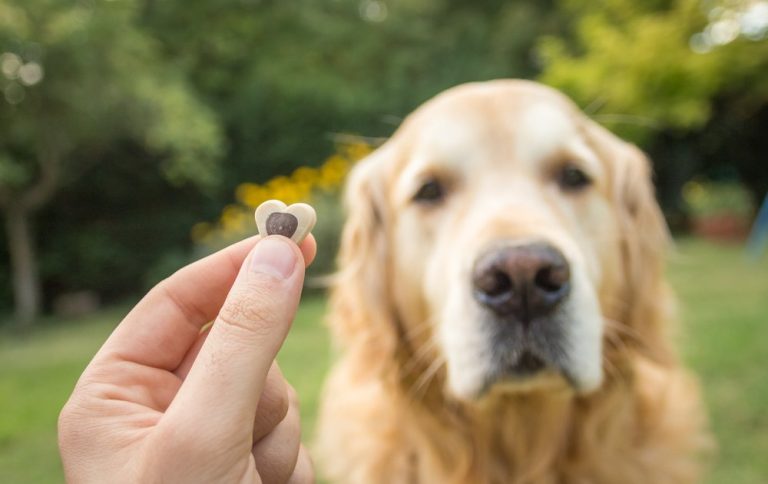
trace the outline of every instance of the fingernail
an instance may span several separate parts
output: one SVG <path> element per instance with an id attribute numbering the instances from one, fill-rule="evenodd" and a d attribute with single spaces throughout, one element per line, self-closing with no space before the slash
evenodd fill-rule
<path id="1" fill-rule="evenodd" d="M 284 240 L 280 236 L 268 237 L 258 242 L 252 254 L 251 265 L 252 272 L 268 274 L 281 278 L 287 278 L 293 273 L 296 263 L 296 256 L 288 240 Z"/>

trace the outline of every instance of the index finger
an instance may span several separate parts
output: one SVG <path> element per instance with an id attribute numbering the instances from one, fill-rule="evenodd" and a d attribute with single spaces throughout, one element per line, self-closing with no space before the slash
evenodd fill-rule
<path id="1" fill-rule="evenodd" d="M 202 327 L 216 317 L 246 257 L 260 239 L 258 235 L 234 244 L 185 267 L 157 285 L 142 299 L 117 327 L 99 352 L 98 357 L 134 362 L 143 365 L 172 371 L 181 363 L 186 353 L 195 342 Z M 312 262 L 316 253 L 316 242 L 311 234 L 299 246 L 307 266 Z"/>

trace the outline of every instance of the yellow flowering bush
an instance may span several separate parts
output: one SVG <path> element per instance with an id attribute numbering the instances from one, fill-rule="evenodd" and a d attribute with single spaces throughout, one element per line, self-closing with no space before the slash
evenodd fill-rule
<path id="1" fill-rule="evenodd" d="M 262 184 L 247 182 L 240 184 L 235 191 L 235 202 L 224 207 L 218 220 L 214 223 L 202 222 L 194 225 L 191 230 L 191 238 L 196 243 L 211 247 L 217 247 L 255 232 L 255 223 L 253 217 L 254 210 L 263 202 L 270 199 L 277 199 L 289 204 L 300 202 L 311 202 L 319 196 L 332 196 L 338 193 L 348 172 L 353 164 L 371 152 L 373 148 L 371 144 L 361 139 L 356 139 L 351 142 L 337 145 L 336 152 L 325 160 L 320 167 L 303 166 L 296 169 L 289 175 L 275 177 Z"/>

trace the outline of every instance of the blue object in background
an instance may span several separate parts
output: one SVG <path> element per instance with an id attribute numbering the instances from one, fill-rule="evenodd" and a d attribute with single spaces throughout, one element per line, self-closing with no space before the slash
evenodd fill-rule
<path id="1" fill-rule="evenodd" d="M 768 242 L 768 193 L 766 196 L 755 220 L 747 242 L 747 252 L 750 258 L 751 259 L 756 260 L 760 257 Z"/>

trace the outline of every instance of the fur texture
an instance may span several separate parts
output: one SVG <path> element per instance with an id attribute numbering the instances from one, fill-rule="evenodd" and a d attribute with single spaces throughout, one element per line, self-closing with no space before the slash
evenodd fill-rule
<path id="1" fill-rule="evenodd" d="M 588 120 L 562 94 L 525 81 L 495 81 L 462 86 L 448 91 L 413 113 L 390 140 L 353 170 L 346 195 L 349 217 L 344 231 L 328 321 L 340 353 L 324 389 L 316 451 L 321 472 L 334 483 L 694 483 L 701 473 L 701 454 L 711 448 L 696 383 L 681 366 L 670 339 L 673 304 L 664 276 L 664 253 L 669 237 L 653 195 L 649 163 L 640 151 Z M 436 283 L 417 265 L 397 262 L 408 250 L 446 270 L 445 279 L 461 278 L 448 270 L 460 257 L 451 241 L 465 224 L 482 240 L 544 236 L 574 246 L 572 254 L 580 254 L 602 318 L 601 339 L 602 382 L 597 389 L 580 393 L 552 376 L 512 385 L 496 385 L 476 399 L 452 391 L 446 346 L 435 342 L 452 316 L 440 312 L 441 301 L 452 298 L 450 291 L 434 294 Z M 444 215 L 411 213 L 400 193 L 417 158 L 444 158 L 443 152 L 466 152 L 465 158 L 473 157 L 480 138 L 486 148 L 477 155 L 485 160 L 461 185 L 467 201 L 443 207 Z M 583 153 L 584 162 L 594 159 L 595 192 L 575 200 L 550 193 L 545 182 L 535 179 L 539 165 L 560 153 L 565 139 Z M 494 190 L 484 180 L 508 177 L 518 196 L 497 205 L 486 203 L 481 210 L 498 223 L 470 222 L 475 213 L 466 207 Z M 459 129 L 426 144 L 423 134 L 453 116 L 468 120 L 469 134 Z M 564 134 L 559 134 L 552 121 L 519 122 L 525 113 L 543 106 L 564 120 Z M 425 217 L 447 217 L 457 230 L 442 232 Z M 414 217 L 429 235 L 409 237 L 407 217 Z M 524 172 L 516 158 L 526 158 L 533 168 Z M 453 144 L 443 151 L 435 147 L 445 140 Z M 472 253 L 471 240 L 462 252 Z M 525 136 L 517 133 L 527 123 Z"/>

